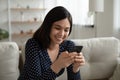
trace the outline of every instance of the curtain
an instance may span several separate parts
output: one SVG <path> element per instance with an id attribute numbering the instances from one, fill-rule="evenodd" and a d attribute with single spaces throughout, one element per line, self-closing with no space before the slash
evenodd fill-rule
<path id="1" fill-rule="evenodd" d="M 120 0 L 114 0 L 114 36 L 120 39 Z"/>
<path id="2" fill-rule="evenodd" d="M 120 29 L 120 21 L 119 23 L 120 19 L 120 0 L 115 0 L 114 3 L 114 22 L 115 30 L 119 31 Z"/>
<path id="3" fill-rule="evenodd" d="M 73 18 L 73 24 L 76 25 L 92 25 L 93 23 L 93 15 L 92 17 L 90 13 L 88 13 L 89 8 L 88 10 L 89 6 L 88 8 L 89 4 L 89 0 L 46 0 L 46 7 L 47 9 L 46 13 L 52 8 L 55 6 L 63 6 L 69 10 Z"/>

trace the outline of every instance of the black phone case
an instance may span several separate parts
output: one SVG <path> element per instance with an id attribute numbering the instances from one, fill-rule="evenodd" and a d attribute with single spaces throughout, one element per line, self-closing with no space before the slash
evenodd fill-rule
<path id="1" fill-rule="evenodd" d="M 75 52 L 80 53 L 83 47 L 84 46 L 75 46 L 71 51 L 71 52 Z"/>

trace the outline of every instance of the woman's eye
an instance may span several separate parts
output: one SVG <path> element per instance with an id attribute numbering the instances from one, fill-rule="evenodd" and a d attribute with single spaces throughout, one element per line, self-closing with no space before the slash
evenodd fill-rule
<path id="1" fill-rule="evenodd" d="M 57 27 L 55 29 L 59 30 L 61 29 Z"/>
<path id="2" fill-rule="evenodd" d="M 66 29 L 65 32 L 68 32 L 69 30 L 70 29 Z"/>

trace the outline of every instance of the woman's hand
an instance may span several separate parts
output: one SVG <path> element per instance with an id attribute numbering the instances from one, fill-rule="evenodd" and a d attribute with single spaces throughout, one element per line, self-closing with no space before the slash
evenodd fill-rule
<path id="1" fill-rule="evenodd" d="M 73 69 L 73 73 L 74 71 L 75 73 L 79 71 L 80 66 L 83 66 L 85 64 L 85 60 L 83 55 L 81 51 L 80 53 L 77 53 L 78 54 L 74 57 Z M 73 54 L 77 54 L 76 53 L 77 52 L 73 52 Z"/>
<path id="2" fill-rule="evenodd" d="M 56 73 L 57 73 L 63 68 L 67 67 L 73 63 L 74 63 L 75 55 L 71 55 L 67 52 L 69 51 L 64 51 L 66 52 L 62 52 L 59 56 L 58 59 L 54 62 L 53 63 L 51 66 L 51 69 Z"/>

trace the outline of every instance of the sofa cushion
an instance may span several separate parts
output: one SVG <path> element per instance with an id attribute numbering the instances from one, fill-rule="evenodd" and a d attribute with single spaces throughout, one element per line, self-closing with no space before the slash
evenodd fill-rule
<path id="1" fill-rule="evenodd" d="M 19 50 L 17 44 L 14 42 L 0 42 L 0 80 L 17 80 L 19 73 L 18 67 L 19 59 Z"/>
<path id="2" fill-rule="evenodd" d="M 112 76 L 113 73 L 115 69 L 117 63 L 117 59 L 119 55 L 119 51 L 118 53 L 119 47 L 118 49 L 119 40 L 113 37 L 110 37 L 106 38 L 98 38 L 78 40 L 71 40 L 74 41 L 76 45 L 82 45 L 84 46 L 82 51 L 84 56 L 85 56 L 86 63 L 85 65 L 81 67 L 80 72 L 81 70 L 81 74 L 82 80 L 94 79 L 98 79 L 108 78 L 111 76 Z"/>

